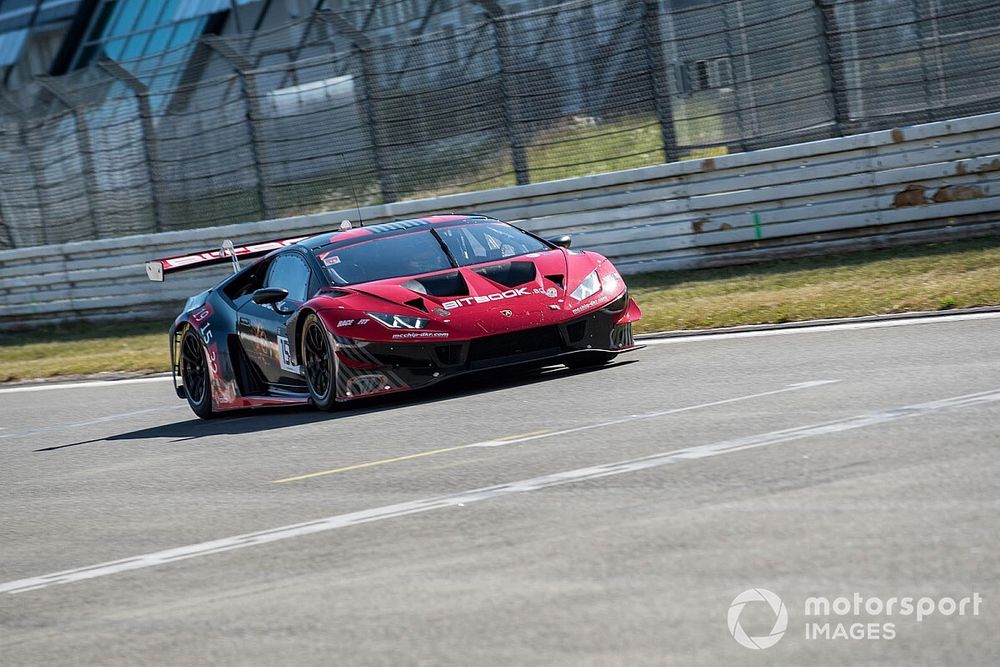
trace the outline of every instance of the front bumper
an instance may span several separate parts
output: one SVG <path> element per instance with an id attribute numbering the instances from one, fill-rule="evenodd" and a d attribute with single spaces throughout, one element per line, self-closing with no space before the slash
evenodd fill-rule
<path id="1" fill-rule="evenodd" d="M 631 322 L 620 323 L 629 301 L 627 293 L 608 306 L 563 323 L 458 342 L 398 343 L 368 342 L 338 337 L 338 396 L 343 400 L 427 386 L 444 379 L 468 373 L 508 366 L 554 360 L 576 353 L 595 352 L 618 353 L 636 349 Z"/>

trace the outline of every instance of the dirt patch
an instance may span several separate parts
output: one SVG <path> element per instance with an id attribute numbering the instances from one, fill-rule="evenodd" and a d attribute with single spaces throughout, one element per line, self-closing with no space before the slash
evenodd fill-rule
<path id="1" fill-rule="evenodd" d="M 893 206 L 897 208 L 928 205 L 932 202 L 927 198 L 926 193 L 928 189 L 926 186 L 918 184 L 910 184 L 902 191 L 896 194 L 894 198 Z"/>
<path id="2" fill-rule="evenodd" d="M 986 197 L 986 193 L 978 186 L 953 185 L 940 188 L 933 197 L 934 202 L 939 203 L 970 200 L 982 198 Z"/>

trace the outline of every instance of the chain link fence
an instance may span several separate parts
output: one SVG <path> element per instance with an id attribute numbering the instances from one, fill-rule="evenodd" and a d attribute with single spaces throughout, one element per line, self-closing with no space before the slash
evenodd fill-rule
<path id="1" fill-rule="evenodd" d="M 16 247 L 235 223 L 362 205 L 534 182 L 776 146 L 1000 109 L 1000 14 L 993 0 L 579 0 L 528 12 L 506 13 L 510 3 L 476 0 L 479 21 L 437 29 L 430 19 L 406 40 L 388 42 L 368 37 L 366 11 L 324 11 L 269 31 L 230 37 L 211 36 L 152 58 L 118 62 L 103 60 L 63 77 L 39 79 L 0 100 L 0 247 Z"/>

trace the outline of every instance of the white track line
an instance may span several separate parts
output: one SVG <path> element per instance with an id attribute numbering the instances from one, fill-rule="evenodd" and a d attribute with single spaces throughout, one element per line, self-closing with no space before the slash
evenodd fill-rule
<path id="1" fill-rule="evenodd" d="M 769 329 L 749 331 L 710 333 L 664 338 L 655 338 L 637 337 L 637 342 L 644 345 L 673 344 L 714 340 L 790 335 L 814 333 L 896 327 L 916 325 L 927 325 L 952 322 L 994 319 L 1000 318 L 1000 312 L 987 312 L 945 316 L 931 316 L 894 320 L 850 322 L 820 325 L 801 326 L 784 329 Z"/>
<path id="2" fill-rule="evenodd" d="M 616 425 L 629 422 L 643 420 L 712 407 L 758 398 L 835 383 L 841 380 L 817 380 L 793 384 L 783 388 L 779 389 L 699 404 L 686 406 L 648 413 L 630 415 L 610 420 L 549 432 L 509 439 L 492 440 L 475 443 L 463 446 L 469 448 L 505 446 L 515 444 Z"/>
<path id="3" fill-rule="evenodd" d="M 943 410 L 975 406 L 1000 401 L 1000 388 L 990 391 L 954 397 L 846 418 L 839 420 L 776 431 L 656 454 L 640 458 L 562 472 L 464 492 L 389 505 L 241 535 L 155 552 L 133 557 L 0 584 L 0 592 L 21 593 L 50 586 L 90 579 L 302 536 L 450 507 L 462 506 L 481 501 L 578 482 L 644 470 L 695 459 L 699 459 L 821 435 L 842 432 L 890 422 Z"/>
<path id="4" fill-rule="evenodd" d="M 169 375 L 162 376 L 135 378 L 116 380 L 92 380 L 69 383 L 59 383 L 30 385 L 5 388 L 0 389 L 0 394 L 36 392 L 80 388 L 93 388 L 162 382 L 169 381 L 173 378 Z"/>

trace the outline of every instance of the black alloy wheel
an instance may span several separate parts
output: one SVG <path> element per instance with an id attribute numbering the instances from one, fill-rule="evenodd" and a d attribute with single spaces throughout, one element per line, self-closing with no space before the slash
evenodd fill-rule
<path id="1" fill-rule="evenodd" d="M 211 418 L 214 414 L 212 405 L 211 384 L 207 355 L 198 333 L 193 327 L 189 327 L 183 335 L 181 345 L 180 374 L 188 402 L 193 411 L 201 418 Z"/>
<path id="2" fill-rule="evenodd" d="M 302 352 L 302 362 L 311 400 L 319 409 L 330 411 L 336 409 L 336 359 L 332 348 L 329 334 L 321 319 L 316 314 L 309 314 L 303 328 L 301 348 Z"/>

